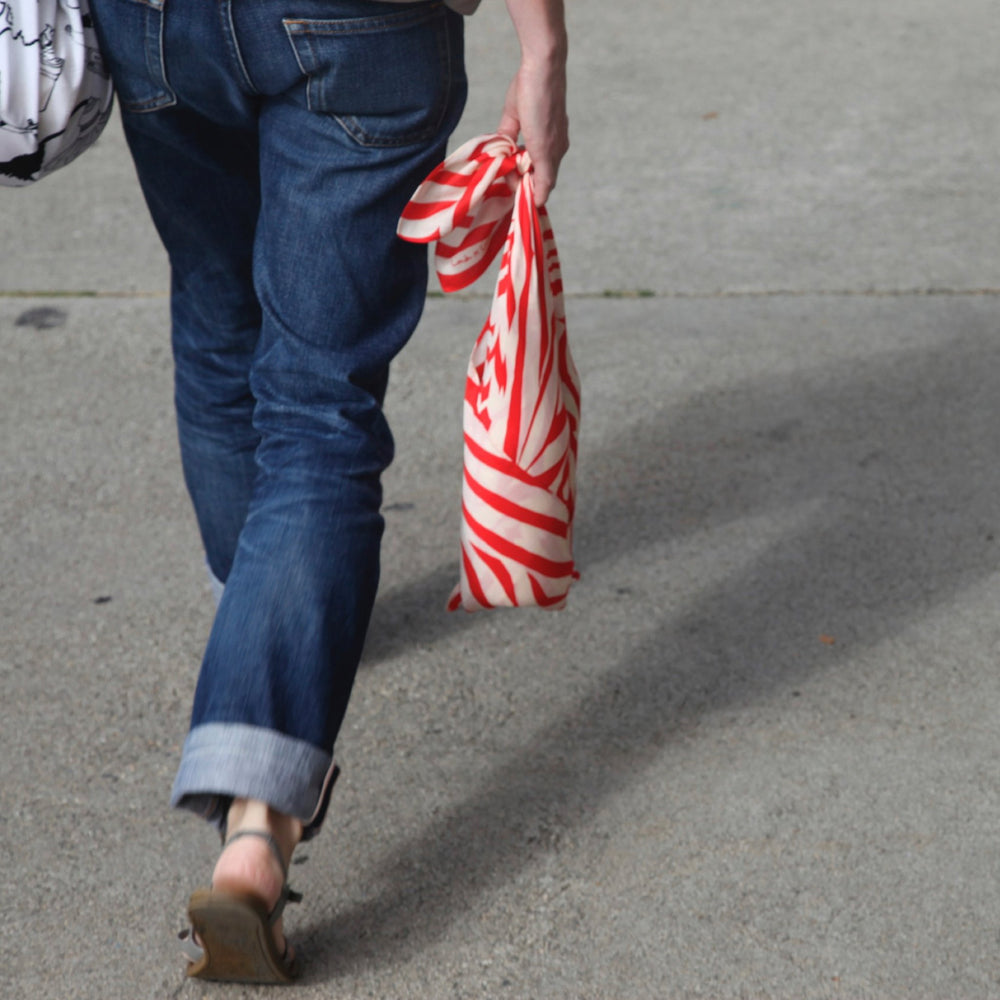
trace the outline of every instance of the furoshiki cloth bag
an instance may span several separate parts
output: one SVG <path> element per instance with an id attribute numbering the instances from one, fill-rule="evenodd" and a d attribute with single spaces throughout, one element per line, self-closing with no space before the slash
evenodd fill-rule
<path id="1" fill-rule="evenodd" d="M 87 0 L 0 0 L 0 185 L 23 187 L 72 161 L 95 141 L 110 116 L 114 91 L 98 47 Z"/>
<path id="2" fill-rule="evenodd" d="M 547 211 L 535 206 L 529 154 L 504 135 L 476 137 L 450 155 L 420 186 L 402 214 L 397 231 L 406 241 L 436 243 L 435 266 L 444 292 L 462 290 L 480 277 L 501 252 L 501 264 L 489 315 L 476 341 L 467 371 L 463 416 L 464 454 L 461 538 L 461 578 L 448 604 L 450 610 L 532 605 L 561 608 L 576 574 L 572 551 L 572 541 L 580 399 L 579 380 L 568 344 L 559 258 Z"/>

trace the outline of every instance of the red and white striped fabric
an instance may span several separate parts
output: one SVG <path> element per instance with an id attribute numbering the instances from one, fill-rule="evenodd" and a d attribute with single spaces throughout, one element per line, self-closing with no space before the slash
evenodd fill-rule
<path id="1" fill-rule="evenodd" d="M 435 262 L 442 288 L 449 293 L 466 287 L 480 277 L 502 250 L 501 264 L 490 314 L 474 346 L 467 373 L 463 422 L 464 462 L 461 579 L 448 604 L 450 610 L 532 605 L 561 608 L 576 574 L 571 550 L 580 401 L 579 380 L 568 345 L 559 259 L 546 209 L 535 207 L 529 155 L 505 135 L 477 137 L 454 152 L 420 186 L 405 209 L 398 227 L 399 236 L 413 242 L 437 242 Z"/>

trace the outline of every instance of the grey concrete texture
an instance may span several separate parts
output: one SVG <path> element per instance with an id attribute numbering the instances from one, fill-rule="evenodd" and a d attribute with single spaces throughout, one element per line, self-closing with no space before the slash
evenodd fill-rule
<path id="1" fill-rule="evenodd" d="M 292 881 L 307 897 L 287 921 L 306 958 L 301 998 L 847 998 L 1000 998 L 998 699 L 1000 564 L 1000 298 L 997 294 L 998 23 L 986 2 L 700 5 L 570 0 L 574 145 L 551 205 L 570 294 L 568 327 L 584 390 L 576 548 L 582 575 L 564 612 L 444 613 L 457 570 L 461 397 L 467 354 L 486 313 L 484 298 L 431 299 L 419 332 L 396 365 L 387 405 L 399 454 L 386 479 L 384 570 L 369 643 L 338 750 L 344 770 L 323 835 L 299 850 Z M 212 607 L 174 443 L 165 267 L 116 123 L 80 162 L 29 190 L 0 193 L 0 566 L 0 996 L 35 1000 L 268 997 L 273 990 L 187 982 L 175 944 L 189 890 L 207 880 L 218 842 L 203 824 L 166 807 Z M 469 26 L 470 104 L 456 141 L 491 128 L 516 55 L 501 3 L 489 0 Z"/>
<path id="2" fill-rule="evenodd" d="M 1000 21 L 990 0 L 962 0 L 958 5 L 912 0 L 826 4 L 760 0 L 755 4 L 570 0 L 572 154 L 566 162 L 553 208 L 558 237 L 567 249 L 566 285 L 571 291 L 646 290 L 662 294 L 755 291 L 983 289 L 996 287 L 992 234 L 1000 229 L 1000 202 L 994 197 L 996 151 L 1000 146 L 995 55 L 1000 47 Z M 4 196 L 4 227 L 38 235 L 0 268 L 0 290 L 164 290 L 168 276 L 161 251 L 148 225 L 129 163 L 114 143 L 106 141 L 52 184 Z M 494 129 L 516 49 L 501 0 L 486 0 L 467 32 L 471 97 L 457 139 Z"/>

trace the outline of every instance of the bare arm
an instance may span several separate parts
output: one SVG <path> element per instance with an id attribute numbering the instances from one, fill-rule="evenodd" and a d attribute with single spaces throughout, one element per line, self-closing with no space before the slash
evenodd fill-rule
<path id="1" fill-rule="evenodd" d="M 498 131 L 517 141 L 520 133 L 534 166 L 535 201 L 539 205 L 544 204 L 556 182 L 560 162 L 569 148 L 568 121 L 566 102 L 566 67 L 568 48 L 563 0 L 505 0 L 521 46 L 521 63 L 507 93 Z"/>

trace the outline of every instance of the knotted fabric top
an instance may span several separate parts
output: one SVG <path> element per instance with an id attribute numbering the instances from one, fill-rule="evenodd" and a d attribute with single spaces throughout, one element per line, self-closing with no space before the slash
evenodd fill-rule
<path id="1" fill-rule="evenodd" d="M 547 211 L 535 205 L 529 155 L 505 135 L 476 137 L 454 152 L 426 179 L 405 208 L 398 227 L 399 236 L 411 242 L 436 242 L 435 265 L 444 292 L 467 288 L 503 253 L 490 313 L 476 341 L 467 372 L 463 418 L 464 448 L 461 580 L 449 602 L 449 609 L 534 605 L 550 608 L 562 607 L 576 573 L 571 549 L 580 400 L 579 382 L 567 339 L 559 258 Z"/>

